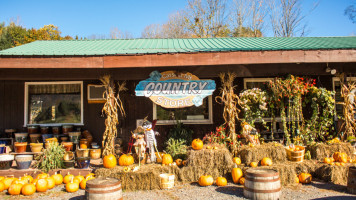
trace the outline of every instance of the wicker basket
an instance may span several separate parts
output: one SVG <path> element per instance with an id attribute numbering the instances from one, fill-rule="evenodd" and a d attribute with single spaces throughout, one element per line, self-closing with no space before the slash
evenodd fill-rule
<path id="1" fill-rule="evenodd" d="M 286 149 L 287 157 L 289 161 L 296 162 L 303 162 L 304 158 L 305 151 L 305 147 L 301 146 L 295 146 L 295 149 L 299 148 L 298 149 L 300 150 L 295 150 L 287 148 Z"/>

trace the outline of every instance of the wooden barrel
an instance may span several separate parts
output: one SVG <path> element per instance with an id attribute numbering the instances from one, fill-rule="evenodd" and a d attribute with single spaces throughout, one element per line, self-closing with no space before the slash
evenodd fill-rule
<path id="1" fill-rule="evenodd" d="M 349 193 L 356 194 L 356 167 L 349 167 L 348 179 L 347 184 L 347 190 Z"/>
<path id="2" fill-rule="evenodd" d="M 281 186 L 279 177 L 279 173 L 275 170 L 267 169 L 255 168 L 251 168 L 246 171 L 245 175 L 244 192 L 244 196 L 247 198 L 255 200 L 275 200 L 280 198 L 281 190 Z"/>
<path id="3" fill-rule="evenodd" d="M 303 162 L 304 158 L 305 150 L 305 148 L 301 146 L 297 146 L 295 147 L 300 149 L 296 151 L 294 150 L 292 150 L 288 148 L 286 148 L 287 157 L 289 161 L 296 162 Z"/>
<path id="4" fill-rule="evenodd" d="M 117 179 L 113 178 L 104 178 L 100 177 L 98 178 L 92 179 L 87 181 L 86 185 L 85 194 L 87 200 L 121 200 L 123 199 L 122 194 L 121 182 Z"/>

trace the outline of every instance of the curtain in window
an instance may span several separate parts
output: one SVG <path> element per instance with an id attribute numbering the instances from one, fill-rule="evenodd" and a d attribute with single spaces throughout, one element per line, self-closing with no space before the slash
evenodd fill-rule
<path id="1" fill-rule="evenodd" d="M 29 85 L 29 94 L 59 94 L 66 93 L 64 94 L 76 93 L 80 93 L 81 87 L 81 85 L 79 84 L 46 84 L 44 85 Z"/>

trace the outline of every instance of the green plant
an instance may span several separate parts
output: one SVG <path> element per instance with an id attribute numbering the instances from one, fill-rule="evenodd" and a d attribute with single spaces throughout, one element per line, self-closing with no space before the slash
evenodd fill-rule
<path id="1" fill-rule="evenodd" d="M 170 138 L 166 143 L 167 146 L 166 147 L 165 151 L 172 156 L 174 160 L 178 158 L 185 159 L 187 151 L 187 146 L 185 145 L 186 141 L 182 139 L 178 139 Z"/>
<path id="2" fill-rule="evenodd" d="M 239 94 L 240 100 L 240 105 L 242 109 L 243 113 L 244 119 L 247 123 L 254 127 L 254 124 L 256 120 L 258 120 L 265 124 L 263 118 L 264 117 L 266 116 L 267 112 L 266 92 L 258 88 L 252 88 L 254 89 L 250 89 L 246 90 Z"/>
<path id="3" fill-rule="evenodd" d="M 47 172 L 52 169 L 56 169 L 65 167 L 64 166 L 63 161 L 64 160 L 63 157 L 65 153 L 65 149 L 60 145 L 56 142 L 53 142 L 48 148 L 44 150 L 43 154 L 39 155 L 39 156 L 35 165 L 36 168 L 40 169 L 45 172 Z"/>
<path id="4" fill-rule="evenodd" d="M 192 137 L 193 131 L 189 128 L 187 127 L 182 123 L 177 120 L 175 126 L 171 129 L 170 129 L 168 134 L 168 138 L 172 138 L 177 140 L 180 139 L 184 140 L 186 142 L 183 144 L 187 145 L 190 145 L 192 141 Z"/>

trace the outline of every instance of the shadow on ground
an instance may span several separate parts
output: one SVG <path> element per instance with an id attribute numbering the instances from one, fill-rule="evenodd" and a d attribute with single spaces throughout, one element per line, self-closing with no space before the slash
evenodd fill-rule
<path id="1" fill-rule="evenodd" d="M 230 186 L 227 186 L 223 187 L 219 187 L 215 189 L 216 191 L 221 193 L 230 195 L 234 195 L 238 197 L 244 197 L 243 192 L 243 187 Z"/>
<path id="2" fill-rule="evenodd" d="M 312 200 L 355 200 L 356 198 L 356 196 L 328 196 L 330 197 L 316 198 Z"/>
<path id="3" fill-rule="evenodd" d="M 310 185 L 317 188 L 327 190 L 339 192 L 343 193 L 347 193 L 347 187 L 343 185 L 334 184 L 332 183 L 326 184 L 322 182 L 312 182 Z"/>
<path id="4" fill-rule="evenodd" d="M 80 195 L 82 196 L 78 196 L 70 198 L 69 200 L 85 200 L 85 198 L 86 200 L 85 195 Z"/>

